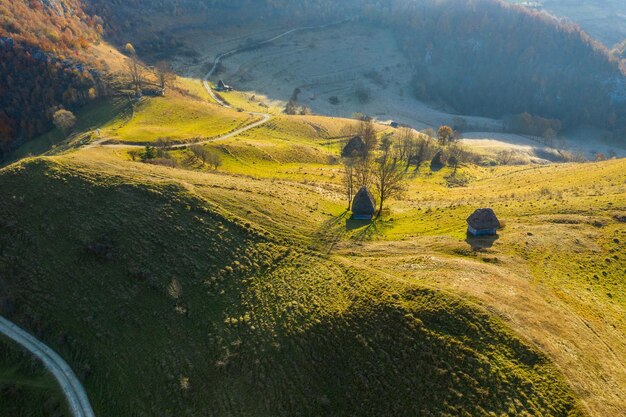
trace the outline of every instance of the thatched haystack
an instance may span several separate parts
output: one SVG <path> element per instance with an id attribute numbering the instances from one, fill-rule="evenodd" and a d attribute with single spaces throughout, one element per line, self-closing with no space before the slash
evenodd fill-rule
<path id="1" fill-rule="evenodd" d="M 467 218 L 468 228 L 468 233 L 474 236 L 489 236 L 496 235 L 497 231 L 500 227 L 500 223 L 494 211 L 490 208 L 482 208 L 477 210 Z"/>
<path id="2" fill-rule="evenodd" d="M 431 169 L 436 170 L 442 169 L 446 164 L 446 157 L 443 151 L 444 150 L 439 149 L 435 154 L 431 161 Z"/>
<path id="3" fill-rule="evenodd" d="M 369 190 L 364 186 L 358 191 L 353 200 L 352 209 L 352 218 L 356 220 L 371 220 L 375 213 L 375 200 L 373 196 Z"/>
<path id="4" fill-rule="evenodd" d="M 341 156 L 345 158 L 350 157 L 364 157 L 366 150 L 366 144 L 360 136 L 352 137 L 344 147 L 342 151 Z"/>

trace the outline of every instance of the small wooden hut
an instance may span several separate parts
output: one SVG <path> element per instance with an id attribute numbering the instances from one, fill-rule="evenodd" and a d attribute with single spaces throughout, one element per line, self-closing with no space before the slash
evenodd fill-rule
<path id="1" fill-rule="evenodd" d="M 216 86 L 216 90 L 221 92 L 226 91 L 232 91 L 233 89 L 233 87 L 224 83 L 222 80 L 219 80 Z"/>
<path id="2" fill-rule="evenodd" d="M 467 218 L 468 228 L 468 233 L 473 236 L 492 236 L 497 234 L 497 231 L 500 227 L 500 223 L 494 211 L 490 208 L 482 208 L 477 210 Z"/>
<path id="3" fill-rule="evenodd" d="M 358 191 L 353 200 L 352 207 L 352 219 L 359 220 L 372 220 L 376 210 L 375 205 L 375 200 L 373 196 L 369 190 L 364 186 Z"/>

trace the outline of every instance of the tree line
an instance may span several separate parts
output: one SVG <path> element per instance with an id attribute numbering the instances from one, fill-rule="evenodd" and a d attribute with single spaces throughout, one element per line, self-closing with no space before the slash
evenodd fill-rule
<path id="1" fill-rule="evenodd" d="M 105 87 L 100 83 L 98 74 L 80 65 L 54 58 L 34 47 L 24 47 L 6 39 L 0 39 L 0 92 L 0 153 L 0 159 L 18 143 L 34 137 L 50 129 L 53 115 L 59 108 L 75 109 L 94 99 L 104 91 Z"/>
<path id="2" fill-rule="evenodd" d="M 102 21 L 99 17 L 85 12 L 79 0 L 58 0 L 53 2 L 37 0 L 0 0 L 0 159 L 19 143 L 51 129 L 53 116 L 60 109 L 76 109 L 105 92 L 98 73 L 87 68 L 76 60 L 79 51 L 100 38 L 103 32 Z"/>

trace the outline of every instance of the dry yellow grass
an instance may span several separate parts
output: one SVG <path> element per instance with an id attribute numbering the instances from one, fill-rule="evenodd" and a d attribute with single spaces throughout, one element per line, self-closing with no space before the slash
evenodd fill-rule
<path id="1" fill-rule="evenodd" d="M 196 194 L 278 235 L 307 241 L 354 267 L 381 272 L 391 277 L 462 294 L 476 300 L 488 310 L 502 318 L 519 334 L 546 353 L 565 374 L 591 415 L 618 415 L 625 406 L 626 369 L 623 359 L 626 355 L 626 291 L 619 277 L 625 272 L 623 247 L 612 241 L 626 242 L 623 226 L 612 216 L 626 211 L 626 162 L 622 160 L 593 164 L 576 164 L 535 167 L 468 168 L 475 180 L 466 188 L 448 189 L 443 178 L 445 172 L 432 175 L 423 172 L 411 180 L 410 189 L 402 200 L 393 202 L 390 212 L 372 228 L 345 229 L 344 205 L 336 179 L 320 176 L 315 183 L 303 183 L 303 172 L 314 169 L 317 163 L 302 161 L 304 169 L 280 180 L 270 180 L 252 170 L 250 176 L 225 172 L 207 173 L 126 163 L 120 160 L 124 152 L 105 149 L 93 149 L 68 156 L 74 162 L 96 169 L 136 175 L 148 180 L 180 182 Z M 507 225 L 491 248 L 473 252 L 465 239 L 465 218 L 474 207 L 492 205 Z M 616 255 L 599 286 L 588 282 L 595 273 L 602 275 L 594 266 L 612 256 Z M 273 160 L 264 166 L 253 151 L 249 160 L 257 159 L 257 170 L 275 170 L 282 164 Z M 255 137 L 240 140 L 261 143 L 263 139 Z M 270 147 L 277 146 L 275 137 L 264 144 Z M 297 150 L 299 139 L 297 133 L 291 145 Z"/>

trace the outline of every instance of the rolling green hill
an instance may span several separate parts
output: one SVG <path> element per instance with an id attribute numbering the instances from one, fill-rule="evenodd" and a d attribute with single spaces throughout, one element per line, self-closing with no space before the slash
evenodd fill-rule
<path id="1" fill-rule="evenodd" d="M 35 362 L 10 341 L 0 337 L 0 400 L 0 415 L 18 417 L 59 417 L 69 414 L 65 408 L 63 396 L 53 377 L 45 371 L 42 365 Z"/>
<path id="2" fill-rule="evenodd" d="M 261 222 L 248 220 L 228 209 L 227 199 L 235 197 L 237 190 L 222 189 L 221 196 L 209 197 L 199 184 L 207 177 L 220 181 L 220 175 L 181 171 L 181 175 L 195 175 L 200 182 L 196 184 L 162 173 L 180 171 L 105 158 L 89 159 L 93 151 L 62 157 L 27 160 L 0 170 L 0 223 L 0 276 L 7 291 L 2 296 L 16 306 L 12 318 L 37 333 L 67 359 L 84 381 L 98 415 L 132 416 L 175 415 L 257 416 L 330 415 L 538 415 L 569 416 L 585 414 L 557 370 L 544 355 L 510 331 L 504 323 L 475 302 L 438 290 L 336 255 L 324 255 L 296 235 L 280 237 Z M 255 199 L 238 201 L 243 210 L 258 210 Z"/>

